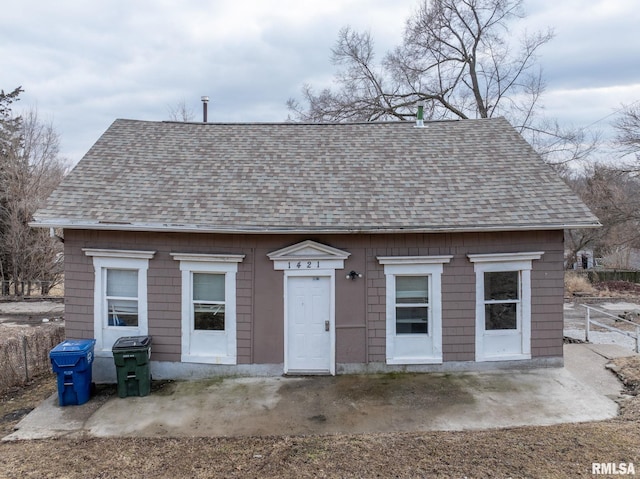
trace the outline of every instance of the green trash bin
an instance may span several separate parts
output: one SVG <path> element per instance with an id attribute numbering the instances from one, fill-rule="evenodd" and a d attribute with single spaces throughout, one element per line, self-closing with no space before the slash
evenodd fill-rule
<path id="1" fill-rule="evenodd" d="M 151 336 L 131 336 L 129 337 L 122 337 L 117 340 L 112 347 L 112 351 L 116 368 L 118 397 L 122 398 L 130 396 L 145 396 L 150 393 L 151 379 L 149 360 L 151 352 Z"/>

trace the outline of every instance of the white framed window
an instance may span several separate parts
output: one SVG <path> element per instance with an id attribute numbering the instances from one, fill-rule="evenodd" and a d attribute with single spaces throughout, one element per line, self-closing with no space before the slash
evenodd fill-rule
<path id="1" fill-rule="evenodd" d="M 531 358 L 531 279 L 532 261 L 542 258 L 543 252 L 526 252 L 522 253 L 472 254 L 468 255 L 469 260 L 473 263 L 476 276 L 476 361 L 522 360 Z"/>
<path id="2" fill-rule="evenodd" d="M 522 309 L 521 304 L 521 300 L 522 270 L 512 270 L 508 271 L 484 271 L 483 278 L 483 282 L 484 322 L 486 331 L 514 330 L 518 328 L 518 318 L 521 314 Z"/>
<path id="3" fill-rule="evenodd" d="M 107 309 L 107 326 L 124 327 L 138 327 L 139 323 L 139 289 L 138 285 L 139 269 L 127 269 L 112 268 L 104 267 L 103 269 L 105 289 L 104 295 Z"/>
<path id="4" fill-rule="evenodd" d="M 111 348 L 117 339 L 124 336 L 148 335 L 147 276 L 149 260 L 154 257 L 155 251 L 141 251 L 98 249 L 84 248 L 84 253 L 93 259 L 95 277 L 94 286 L 94 336 L 96 340 L 95 352 L 96 356 L 112 356 Z"/>
<path id="5" fill-rule="evenodd" d="M 226 273 L 196 272 L 191 272 L 192 291 L 190 308 L 195 330 L 212 331 L 225 331 L 225 305 L 226 301 L 225 290 L 225 283 Z"/>
<path id="6" fill-rule="evenodd" d="M 419 364 L 442 363 L 442 325 L 441 280 L 443 265 L 449 262 L 453 256 L 415 256 L 377 257 L 378 261 L 383 265 L 386 279 L 386 364 Z"/>
<path id="7" fill-rule="evenodd" d="M 239 262 L 244 259 L 244 255 L 170 253 L 172 257 L 179 262 L 182 278 L 182 304 L 181 313 L 182 335 L 181 343 L 182 347 L 181 358 L 183 362 L 218 364 L 237 364 L 236 287 L 236 276 Z"/>
<path id="8" fill-rule="evenodd" d="M 429 326 L 431 313 L 429 305 L 429 293 L 430 289 L 431 275 L 405 275 L 399 274 L 395 275 L 395 326 L 396 334 L 430 334 L 431 330 Z"/>

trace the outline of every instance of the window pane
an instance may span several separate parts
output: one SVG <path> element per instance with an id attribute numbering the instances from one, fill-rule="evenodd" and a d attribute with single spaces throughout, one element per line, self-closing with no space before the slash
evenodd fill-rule
<path id="1" fill-rule="evenodd" d="M 518 300 L 518 271 L 510 271 L 506 272 L 484 272 L 484 282 L 485 300 Z"/>
<path id="2" fill-rule="evenodd" d="M 219 301 L 224 302 L 225 298 L 225 274 L 193 273 L 193 297 L 194 301 Z"/>
<path id="3" fill-rule="evenodd" d="M 138 295 L 138 270 L 129 270 L 107 269 L 107 283 L 106 292 L 107 296 L 126 297 L 131 297 L 136 298 Z"/>
<path id="4" fill-rule="evenodd" d="M 194 303 L 194 330 L 215 330 L 224 331 L 225 327 L 225 305 L 220 305 L 202 304 Z"/>
<path id="5" fill-rule="evenodd" d="M 485 304 L 485 330 L 491 330 L 517 329 L 516 311 L 517 305 L 513 303 L 505 303 L 501 304 Z"/>
<path id="6" fill-rule="evenodd" d="M 396 276 L 396 303 L 428 303 L 428 276 Z"/>
<path id="7" fill-rule="evenodd" d="M 107 299 L 108 311 L 108 326 L 138 326 L 138 300 L 119 300 Z"/>
<path id="8" fill-rule="evenodd" d="M 428 334 L 428 307 L 396 307 L 396 334 Z"/>

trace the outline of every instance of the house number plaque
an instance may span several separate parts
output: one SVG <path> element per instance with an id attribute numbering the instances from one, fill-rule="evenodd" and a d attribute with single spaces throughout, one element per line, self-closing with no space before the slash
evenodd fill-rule
<path id="1" fill-rule="evenodd" d="M 296 262 L 288 261 L 288 269 L 319 269 L 320 267 L 320 261 L 300 261 Z"/>

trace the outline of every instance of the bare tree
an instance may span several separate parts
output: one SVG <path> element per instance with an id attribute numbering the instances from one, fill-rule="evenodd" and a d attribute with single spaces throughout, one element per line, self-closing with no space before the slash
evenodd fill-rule
<path id="1" fill-rule="evenodd" d="M 590 165 L 582 174 L 572 174 L 568 171 L 565 180 L 599 218 L 603 226 L 599 229 L 591 230 L 574 230 L 566 232 L 566 247 L 574 257 L 579 250 L 592 247 L 599 255 L 617 258 L 615 264 L 610 266 L 623 267 L 631 249 L 640 247 L 640 199 L 637 193 L 640 188 L 640 179 L 638 175 L 640 171 L 640 101 L 623 107 L 612 123 L 616 134 L 614 142 L 624 155 L 632 155 L 636 161 L 636 165 L 623 162 Z"/>
<path id="2" fill-rule="evenodd" d="M 37 111 L 33 109 L 29 110 L 22 116 L 13 116 L 9 107 L 6 107 L 0 120 L 3 132 L 2 171 L 0 186 L 0 274 L 6 294 L 9 282 L 14 285 L 14 293 L 18 295 L 31 293 L 29 283 L 33 280 L 43 281 L 45 293 L 52 284 L 59 280 L 61 245 L 50 237 L 48 232 L 30 228 L 28 224 L 36 210 L 60 182 L 65 172 L 65 165 L 59 156 L 59 137 L 52 125 L 39 120 Z"/>
<path id="3" fill-rule="evenodd" d="M 640 164 L 640 100 L 630 105 L 624 105 L 620 113 L 613 122 L 613 126 L 616 131 L 616 136 L 615 140 L 617 144 L 624 153 L 633 155 Z"/>
<path id="4" fill-rule="evenodd" d="M 13 152 L 20 148 L 21 143 L 19 131 L 21 124 L 21 118 L 13 116 L 12 111 L 12 104 L 19 100 L 19 96 L 22 91 L 21 87 L 17 87 L 12 91 L 6 94 L 4 90 L 0 90 L 0 235 L 5 235 L 9 221 L 9 196 L 8 185 L 10 173 L 10 165 L 14 156 Z M 2 282 L 2 294 L 8 294 L 9 290 L 9 285 L 5 280 L 8 274 L 8 265 L 2 242 L 2 237 L 0 236 L 0 279 Z"/>
<path id="5" fill-rule="evenodd" d="M 170 121 L 183 122 L 190 122 L 194 121 L 195 117 L 195 113 L 191 109 L 187 107 L 185 99 L 180 100 L 175 106 L 169 106 L 168 109 L 169 117 Z"/>
<path id="6" fill-rule="evenodd" d="M 599 229 L 573 230 L 566 232 L 566 246 L 574 260 L 578 251 L 587 248 L 594 249 L 598 255 L 604 256 L 639 247 L 640 243 L 640 199 L 637 194 L 640 185 L 640 181 L 634 174 L 616 167 L 594 164 L 584 174 L 575 175 L 567 180 L 569 184 L 581 198 L 598 217 L 603 226 Z"/>
<path id="7" fill-rule="evenodd" d="M 524 16 L 521 0 L 423 0 L 418 10 L 407 20 L 402 44 L 387 54 L 380 63 L 376 63 L 373 40 L 369 32 L 359 33 L 346 26 L 341 30 L 332 53 L 332 61 L 339 69 L 335 78 L 336 89 L 327 88 L 316 94 L 310 85 L 305 85 L 302 92 L 304 103 L 290 98 L 287 103 L 294 120 L 318 122 L 325 121 L 367 121 L 414 118 L 418 101 L 425 101 L 425 118 L 436 119 L 455 118 L 460 119 L 505 116 L 546 159 L 555 163 L 585 155 L 594 144 L 578 132 L 565 131 L 556 124 L 540 118 L 540 100 L 545 87 L 540 68 L 536 63 L 538 50 L 553 38 L 552 30 L 522 35 L 517 44 L 510 38 L 509 25 Z"/>

